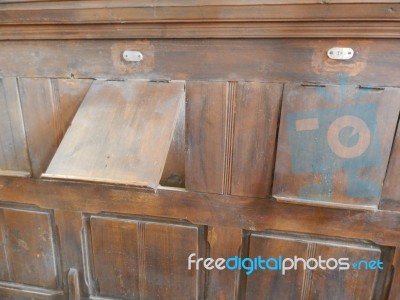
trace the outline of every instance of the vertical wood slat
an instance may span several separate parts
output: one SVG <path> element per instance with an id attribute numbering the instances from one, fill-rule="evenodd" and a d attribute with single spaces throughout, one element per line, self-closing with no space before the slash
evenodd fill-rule
<path id="1" fill-rule="evenodd" d="M 139 299 L 139 275 L 138 270 L 139 266 L 138 255 L 138 247 L 139 243 L 138 236 L 138 225 L 137 221 L 120 220 L 108 218 L 103 218 L 91 217 L 90 224 L 92 251 L 94 280 L 96 283 L 98 291 L 96 296 L 107 297 L 122 299 Z"/>
<path id="2" fill-rule="evenodd" d="M 75 286 L 74 290 L 78 290 L 83 294 L 87 294 L 87 287 L 84 281 L 84 263 L 82 253 L 82 244 L 81 233 L 83 226 L 83 220 L 82 213 L 80 212 L 61 210 L 56 209 L 54 212 L 54 217 L 58 235 L 60 247 L 61 266 L 62 270 L 67 270 L 74 269 L 79 280 L 78 279 L 79 286 Z M 68 278 L 63 275 L 63 286 L 68 288 Z"/>
<path id="3" fill-rule="evenodd" d="M 242 245 L 242 230 L 238 228 L 209 227 L 207 236 L 210 249 L 209 257 L 215 259 L 222 258 L 227 259 L 231 257 L 240 256 L 240 252 Z M 223 300 L 234 299 L 238 299 L 239 285 L 239 270 L 232 271 L 227 269 L 219 270 L 214 268 L 214 269 L 208 271 L 208 277 L 206 289 L 206 299 L 219 299 Z"/>
<path id="4" fill-rule="evenodd" d="M 187 153 L 185 171 L 187 189 L 195 191 L 222 194 L 224 190 L 224 185 L 225 147 L 227 82 L 214 82 L 200 81 L 192 82 L 188 81 L 186 90 L 187 98 L 187 109 L 186 113 L 187 123 Z"/>
<path id="5" fill-rule="evenodd" d="M 38 78 L 18 78 L 20 96 L 30 160 L 31 164 L 31 170 L 34 177 L 39 177 L 46 169 L 74 115 L 88 89 L 91 84 L 92 80 L 78 80 Z"/>
<path id="6" fill-rule="evenodd" d="M 16 78 L 4 78 L 0 80 L 0 174 L 26 176 L 30 176 L 30 163 L 29 159 L 24 126 L 20 102 L 17 82 Z"/>
<path id="7" fill-rule="evenodd" d="M 233 195 L 258 197 L 265 198 L 271 195 L 272 182 L 275 163 L 275 152 L 281 100 L 283 85 L 275 83 L 242 82 L 238 84 L 235 109 L 235 117 L 233 149 L 232 183 L 231 194 Z"/>
<path id="8" fill-rule="evenodd" d="M 382 195 L 382 199 L 386 199 L 393 200 L 400 203 L 400 185 L 398 181 L 400 177 L 400 119 L 397 127 L 397 131 L 395 139 L 393 145 L 387 170 L 385 179 L 383 185 Z"/>

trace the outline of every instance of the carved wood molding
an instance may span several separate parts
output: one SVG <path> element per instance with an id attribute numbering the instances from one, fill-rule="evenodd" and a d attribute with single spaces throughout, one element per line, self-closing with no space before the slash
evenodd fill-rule
<path id="1" fill-rule="evenodd" d="M 245 1 L 241 0 L 203 1 L 196 0 L 186 1 L 169 0 L 160 2 L 148 1 L 17 1 L 3 1 L 0 5 L 0 40 L 21 39 L 92 39 L 103 38 L 107 39 L 120 38 L 248 38 L 303 37 L 349 37 L 396 38 L 400 36 L 400 4 L 396 1 L 382 1 L 334 0 L 330 1 L 300 0 L 283 1 L 279 0 L 259 0 Z"/>

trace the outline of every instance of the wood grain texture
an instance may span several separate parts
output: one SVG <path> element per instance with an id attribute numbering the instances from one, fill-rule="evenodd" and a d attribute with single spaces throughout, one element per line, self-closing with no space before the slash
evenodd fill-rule
<path id="1" fill-rule="evenodd" d="M 400 210 L 400 186 L 398 182 L 400 175 L 400 129 L 399 122 L 395 139 L 393 145 L 386 175 L 383 185 L 382 195 L 382 199 L 380 204 L 380 208 L 385 209 L 391 209 Z M 390 200 L 395 203 L 390 204 Z M 398 202 L 398 207 L 394 204 Z"/>
<path id="2" fill-rule="evenodd" d="M 126 1 L 117 1 L 110 6 L 110 2 L 101 1 L 97 3 L 85 0 L 82 5 L 72 1 L 64 3 L 57 1 L 52 2 L 21 4 L 3 4 L 0 8 L 0 18 L 2 24 L 58 24 L 135 23 L 195 22 L 252 21 L 277 21 L 300 20 L 319 21 L 323 20 L 338 21 L 356 20 L 360 21 L 367 20 L 399 20 L 399 3 L 371 3 L 367 5 L 363 3 L 346 3 L 345 6 L 339 3 L 324 4 L 312 2 L 307 4 L 293 2 L 282 6 L 282 2 L 255 4 L 251 5 L 226 2 L 222 4 L 207 5 L 207 2 L 199 5 L 200 1 L 190 2 L 184 5 L 180 2 L 175 2 L 171 5 L 165 5 L 143 4 L 144 0 L 138 3 Z"/>
<path id="3" fill-rule="evenodd" d="M 383 287 L 377 283 L 381 277 L 385 277 L 385 272 L 390 271 L 386 265 L 386 271 L 376 270 L 365 270 L 363 263 L 360 270 L 352 267 L 347 271 L 329 270 L 323 262 L 324 271 L 320 269 L 312 270 L 304 270 L 304 264 L 300 261 L 296 270 L 287 270 L 283 277 L 280 270 L 273 271 L 259 269 L 247 277 L 246 297 L 250 299 L 266 299 L 278 297 L 284 299 L 375 299 L 375 292 L 378 296 L 383 293 Z M 334 240 L 326 240 L 309 236 L 277 234 L 265 234 L 253 233 L 250 238 L 249 257 L 274 258 L 278 260 L 279 256 L 291 258 L 298 257 L 306 260 L 312 258 L 325 260 L 331 258 L 338 259 L 342 257 L 348 258 L 350 264 L 362 260 L 383 260 L 380 248 L 371 244 L 358 242 Z M 270 266 L 274 266 L 275 262 L 271 261 Z M 331 261 L 328 266 L 334 266 Z"/>
<path id="4" fill-rule="evenodd" d="M 272 180 L 275 161 L 275 150 L 281 99 L 283 86 L 279 84 L 256 83 L 239 83 L 236 99 L 234 134 L 232 177 L 232 183 L 231 194 L 236 195 L 251 196 L 265 198 L 271 195 Z"/>
<path id="5" fill-rule="evenodd" d="M 224 185 L 223 179 L 225 164 L 224 157 L 225 159 L 226 112 L 227 106 L 228 86 L 226 82 L 187 82 L 187 109 L 186 113 L 187 131 L 187 147 L 186 170 L 185 174 L 186 178 L 186 188 L 191 190 L 212 193 L 223 193 Z"/>
<path id="6" fill-rule="evenodd" d="M 18 86 L 16 78 L 4 78 L 0 80 L 0 163 L 0 174 L 4 174 L 22 176 L 30 176 L 30 163 L 29 159 L 21 108 L 18 89 Z"/>
<path id="7" fill-rule="evenodd" d="M 91 270 L 93 275 L 94 293 L 90 296 L 123 299 L 168 299 L 178 296 L 187 299 L 199 299 L 204 286 L 198 286 L 203 284 L 202 271 L 197 271 L 193 268 L 188 271 L 187 264 L 187 257 L 194 252 L 198 257 L 205 254 L 204 242 L 200 242 L 202 232 L 198 227 L 171 223 L 161 223 L 152 221 L 129 219 L 116 216 L 90 216 L 90 248 L 92 265 Z"/>
<path id="8" fill-rule="evenodd" d="M 109 39 L 128 39 L 133 37 L 139 39 L 160 39 L 177 38 L 182 39 L 205 38 L 240 38 L 244 39 L 255 38 L 367 38 L 384 39 L 391 38 L 395 39 L 400 37 L 400 29 L 397 22 L 391 21 L 357 21 L 335 22 L 329 21 L 309 22 L 301 21 L 297 22 L 289 21 L 283 22 L 270 21 L 266 22 L 251 22 L 247 23 L 237 22 L 210 23 L 198 22 L 183 23 L 109 24 L 100 24 L 92 25 L 88 24 L 74 25 L 69 24 L 47 25 L 0 25 L 0 40 L 44 40 Z"/>
<path id="9" fill-rule="evenodd" d="M 365 264 L 361 263 L 360 270 L 350 267 L 351 269 L 346 271 L 334 270 L 323 270 L 317 269 L 312 272 L 312 282 L 310 288 L 310 295 L 309 299 L 315 299 L 330 298 L 334 300 L 347 299 L 375 299 L 374 295 L 374 291 L 377 287 L 376 283 L 382 274 L 377 270 L 365 270 Z M 349 263 L 358 262 L 362 260 L 368 261 L 373 260 L 377 261 L 381 259 L 381 252 L 378 247 L 370 246 L 327 243 L 317 243 L 314 257 L 339 258 L 344 257 L 349 258 Z M 381 290 L 376 292 L 379 295 L 383 293 Z M 384 266 L 385 270 L 389 270 L 388 266 Z"/>
<path id="10" fill-rule="evenodd" d="M 246 277 L 246 299 L 267 299 L 271 297 L 282 299 L 301 299 L 301 297 L 305 272 L 301 270 L 297 272 L 288 272 L 283 276 L 280 271 L 262 270 L 258 270 Z M 291 239 L 280 238 L 256 234 L 252 234 L 250 238 L 249 249 L 249 258 L 261 256 L 262 259 L 274 258 L 278 259 L 279 255 L 290 258 L 296 256 L 306 258 L 307 254 L 308 245 L 307 241 L 298 241 Z M 274 266 L 273 262 L 271 262 L 270 266 Z"/>
<path id="11" fill-rule="evenodd" d="M 62 279 L 65 294 L 68 292 L 67 288 L 73 290 L 76 296 L 78 292 L 84 295 L 88 294 L 88 289 L 84 279 L 84 265 L 82 251 L 83 246 L 82 241 L 83 217 L 81 212 L 62 210 L 54 210 L 54 221 L 57 228 L 57 233 L 59 244 L 59 249 L 61 260 L 61 266 L 62 270 L 75 270 L 72 275 L 73 287 L 69 283 L 70 277 L 64 272 Z M 75 276 L 78 280 L 78 285 L 76 285 Z"/>
<path id="12" fill-rule="evenodd" d="M 185 168 L 186 146 L 186 141 L 185 137 L 186 129 L 186 116 L 185 118 L 186 105 L 181 105 L 178 114 L 176 124 L 173 135 L 170 148 L 167 157 L 160 182 L 160 184 L 164 186 L 177 187 L 185 188 Z"/>
<path id="13" fill-rule="evenodd" d="M 391 300 L 396 300 L 399 298 L 400 292 L 400 285 L 397 283 L 400 282 L 400 249 L 397 247 L 395 251 L 393 262 L 393 266 L 394 270 L 393 275 L 392 282 L 388 299 Z"/>
<path id="14" fill-rule="evenodd" d="M 96 81 L 88 93 L 46 172 L 44 178 L 61 178 L 75 180 L 92 181 L 133 185 L 156 189 L 160 180 L 174 130 L 179 109 L 184 100 L 184 84 L 179 82 L 169 83 L 140 82 L 136 81 Z"/>
<path id="15" fill-rule="evenodd" d="M 204 292 L 204 282 L 201 270 L 197 271 L 193 268 L 188 270 L 187 260 L 190 253 L 195 253 L 197 257 L 202 257 L 205 253 L 204 248 L 199 241 L 204 238 L 200 229 L 193 226 L 186 226 L 170 224 L 152 223 L 144 223 L 144 248 L 143 246 L 144 255 L 143 259 L 144 269 L 143 279 L 141 283 L 142 295 L 142 299 L 170 299 L 175 298 L 177 294 L 183 299 L 201 299 Z"/>
<path id="16" fill-rule="evenodd" d="M 381 40 L 365 39 L 219 39 L 192 40 L 188 39 L 176 41 L 168 40 L 137 40 L 105 41 L 2 41 L 0 49 L 0 76 L 74 78 L 145 79 L 156 79 L 226 81 L 310 82 L 316 82 L 333 84 L 340 83 L 339 73 L 349 74 L 348 84 L 373 84 L 377 86 L 400 86 L 400 69 L 391 67 L 400 64 L 400 57 L 396 55 L 400 44 L 400 40 L 394 39 Z M 353 59 L 344 62 L 329 59 L 326 53 L 333 46 L 352 47 L 355 52 Z M 122 52 L 127 49 L 142 51 L 144 58 L 140 64 L 133 64 L 125 62 L 122 57 Z M 18 64 L 13 63 L 18 56 Z M 26 51 L 28 47 L 33 56 Z M 56 56 L 58 63 L 53 63 Z"/>
<path id="17" fill-rule="evenodd" d="M 108 218 L 103 218 L 91 217 L 90 222 L 93 268 L 93 279 L 96 284 L 97 294 L 92 296 L 97 296 L 109 298 L 128 299 L 140 299 L 139 292 L 139 250 L 138 222 L 127 220 L 120 220 Z"/>
<path id="18" fill-rule="evenodd" d="M 9 209 L 3 209 L 2 212 L 4 220 L 6 241 L 6 252 L 11 282 L 29 285 L 56 290 L 60 285 L 59 256 L 54 235 L 52 222 L 49 213 Z"/>
<path id="19" fill-rule="evenodd" d="M 226 259 L 230 257 L 240 256 L 240 252 L 242 247 L 242 230 L 238 228 L 212 227 L 209 227 L 207 237 L 209 245 L 209 257 L 215 259 L 222 258 Z M 206 290 L 206 299 L 219 299 L 223 300 L 234 299 L 238 299 L 239 291 L 239 270 L 232 271 L 227 269 L 223 270 L 214 269 L 209 271 L 208 272 L 208 276 Z"/>
<path id="20" fill-rule="evenodd" d="M 395 246 L 400 245 L 400 214 L 396 212 L 384 211 L 374 211 L 358 209 L 346 209 L 318 207 L 285 203 L 278 203 L 272 199 L 267 200 L 249 197 L 221 195 L 160 189 L 155 193 L 149 193 L 136 188 L 104 185 L 99 189 L 99 185 L 69 182 L 61 182 L 39 181 L 21 178 L 0 177 L 0 191 L 2 198 L 17 205 L 26 204 L 34 205 L 44 208 L 59 209 L 89 213 L 98 213 L 106 211 L 124 214 L 140 215 L 183 220 L 187 221 L 193 224 L 206 224 L 213 226 L 232 227 L 260 231 L 269 229 L 356 239 L 369 240 L 380 245 Z"/>
<path id="21" fill-rule="evenodd" d="M 377 89 L 366 89 L 343 85 L 339 86 L 306 86 L 298 84 L 288 84 L 285 88 L 282 111 L 274 181 L 274 190 L 273 195 L 280 200 L 319 203 L 324 203 L 328 205 L 356 205 L 377 207 L 381 196 L 381 190 L 388 162 L 400 109 L 399 90 L 395 88 Z"/>
<path id="22" fill-rule="evenodd" d="M 42 78 L 19 78 L 18 82 L 27 141 L 28 145 L 31 164 L 32 173 L 35 177 L 39 177 L 46 169 L 59 144 L 64 133 L 68 127 L 87 90 L 91 83 L 91 80 L 61 80 Z"/>

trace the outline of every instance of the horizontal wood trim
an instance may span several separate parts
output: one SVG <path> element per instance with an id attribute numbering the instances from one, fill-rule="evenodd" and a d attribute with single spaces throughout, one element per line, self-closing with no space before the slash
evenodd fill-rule
<path id="1" fill-rule="evenodd" d="M 381 245 L 394 246 L 400 246 L 400 213 L 385 211 L 369 211 L 338 209 L 278 203 L 271 199 L 264 199 L 190 192 L 170 189 L 159 189 L 157 193 L 151 193 L 128 187 L 67 182 L 55 182 L 31 179 L 7 177 L 0 177 L 0 197 L 2 201 L 18 204 L 28 204 L 38 206 L 42 208 L 84 212 L 93 214 L 104 212 L 145 216 L 179 220 L 201 225 L 232 227 L 258 231 L 269 230 L 286 231 L 348 238 L 369 240 Z"/>
<path id="2" fill-rule="evenodd" d="M 205 23 L 176 23 L 154 24 L 124 24 L 70 25 L 0 25 L 0 40 L 47 39 L 58 39 L 62 40 L 75 39 L 110 39 L 133 38 L 305 38 L 309 37 L 316 38 L 339 38 L 343 37 L 354 38 L 400 38 L 400 25 L 395 22 L 378 22 L 342 22 L 338 23 L 330 22 L 259 22 L 249 23 L 231 22 L 217 23 L 213 22 Z"/>
<path id="3" fill-rule="evenodd" d="M 4 296 L 11 297 L 22 298 L 26 298 L 43 299 L 60 299 L 60 297 L 64 295 L 64 292 L 60 290 L 53 290 L 41 288 L 36 287 L 22 284 L 18 284 L 6 282 L 0 282 L 0 297 Z"/>
<path id="4" fill-rule="evenodd" d="M 207 38 L 230 37 L 240 38 L 301 37 L 351 37 L 396 38 L 400 36 L 400 27 L 398 23 L 400 16 L 400 4 L 396 1 L 365 1 L 355 0 L 351 1 L 337 0 L 328 1 L 310 0 L 273 1 L 259 0 L 247 1 L 241 0 L 205 1 L 193 0 L 184 2 L 173 0 L 159 2 L 147 1 L 120 1 L 69 1 L 10 1 L 0 4 L 0 40 L 19 39 L 70 39 L 161 38 Z"/>
<path id="5" fill-rule="evenodd" d="M 397 53 L 400 46 L 400 40 L 392 39 L 383 40 L 363 39 L 241 39 L 215 39 L 199 40 L 189 39 L 179 40 L 165 39 L 163 40 L 123 40 L 113 41 L 109 40 L 63 41 L 2 41 L 0 49 L 0 76 L 7 77 L 93 78 L 114 79 L 187 80 L 228 81 L 295 82 L 314 82 L 334 84 L 341 82 L 339 74 L 348 74 L 347 84 L 354 84 L 380 86 L 400 86 L 400 57 Z M 353 58 L 346 62 L 330 60 L 327 55 L 327 50 L 334 46 L 351 47 L 355 53 Z M 128 49 L 141 51 L 144 56 L 143 61 L 137 64 L 128 63 L 122 59 L 122 52 Z"/>

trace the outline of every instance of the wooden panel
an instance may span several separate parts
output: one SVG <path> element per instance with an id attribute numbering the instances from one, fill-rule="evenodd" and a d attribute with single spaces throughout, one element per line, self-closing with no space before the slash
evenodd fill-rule
<path id="1" fill-rule="evenodd" d="M 325 269 L 316 268 L 315 270 L 304 269 L 304 263 L 299 261 L 296 269 L 287 270 L 283 276 L 281 270 L 257 270 L 247 277 L 246 294 L 246 299 L 267 299 L 271 298 L 288 299 L 373 299 L 384 293 L 382 284 L 378 284 L 381 277 L 385 277 L 384 273 L 389 271 L 388 266 L 383 265 L 384 271 L 378 270 L 377 260 L 382 260 L 381 251 L 377 246 L 366 243 L 347 241 L 338 241 L 295 235 L 286 235 L 252 234 L 250 240 L 249 257 L 254 258 L 259 256 L 263 259 L 272 258 L 279 262 L 279 257 L 295 259 L 295 257 L 306 260 L 311 259 L 322 260 L 321 264 Z M 337 264 L 336 269 L 333 261 L 329 261 L 329 266 L 334 269 L 328 269 L 326 265 L 329 258 L 348 258 L 349 268 L 340 271 Z M 365 263 L 360 260 L 368 261 L 375 260 L 376 270 L 365 270 Z M 270 267 L 276 266 L 275 260 L 270 260 Z M 316 264 L 310 263 L 311 267 Z M 356 266 L 351 266 L 355 262 Z"/>
<path id="2" fill-rule="evenodd" d="M 400 210 L 400 185 L 398 184 L 398 180 L 400 177 L 400 121 L 398 126 L 395 140 L 393 146 L 386 176 L 384 181 L 382 193 L 382 198 L 385 200 L 393 200 L 398 203 L 397 205 L 397 210 Z M 385 201 L 382 201 L 383 207 L 381 208 L 385 209 Z M 392 208 L 389 205 L 388 209 Z M 392 207 L 395 209 L 396 207 Z"/>
<path id="3" fill-rule="evenodd" d="M 225 258 L 240 256 L 240 252 L 242 247 L 242 230 L 238 228 L 209 227 L 207 236 L 210 249 L 209 257 L 214 259 L 221 258 Z M 208 271 L 208 277 L 206 291 L 206 299 L 218 299 L 223 300 L 234 299 L 238 299 L 239 287 L 239 270 L 232 271 L 227 269 L 221 270 L 213 269 Z"/>
<path id="4" fill-rule="evenodd" d="M 62 137 L 69 125 L 75 112 L 79 106 L 91 83 L 91 80 L 62 80 L 39 78 L 20 78 L 18 81 L 20 90 L 21 102 L 31 163 L 32 172 L 35 177 L 39 177 L 42 172 L 44 172 L 57 148 Z"/>
<path id="5" fill-rule="evenodd" d="M 393 262 L 393 267 L 394 271 L 393 272 L 393 276 L 390 289 L 390 293 L 388 299 L 391 300 L 397 300 L 400 294 L 400 285 L 397 283 L 400 282 L 400 249 L 398 246 L 395 250 L 395 252 Z"/>
<path id="6" fill-rule="evenodd" d="M 228 91 L 227 92 L 228 85 L 224 82 L 188 82 L 187 87 L 187 138 L 186 179 L 186 188 L 191 190 L 212 193 L 222 193 L 224 185 L 223 181 L 225 164 L 224 162 L 225 154 L 226 115 Z"/>
<path id="7" fill-rule="evenodd" d="M 232 181 L 231 194 L 235 195 L 254 196 L 264 198 L 271 195 L 272 179 L 274 166 L 276 141 L 278 122 L 282 92 L 282 85 L 278 84 L 254 83 L 239 83 L 236 97 L 235 108 L 234 139 L 233 150 Z"/>
<path id="8" fill-rule="evenodd" d="M 186 105 L 181 105 L 178 115 L 175 128 L 170 147 L 164 168 L 160 184 L 164 186 L 177 187 L 185 187 L 185 167 L 186 147 L 185 132 L 186 120 L 185 115 Z"/>
<path id="9" fill-rule="evenodd" d="M 91 216 L 90 223 L 91 271 L 89 278 L 89 283 L 92 296 L 114 299 L 172 299 L 178 295 L 184 299 L 199 299 L 204 286 L 204 279 L 201 272 L 194 269 L 188 270 L 187 263 L 188 256 L 193 252 L 198 257 L 205 255 L 204 242 L 200 242 L 200 235 L 204 234 L 198 227 L 192 226 L 125 219 L 117 217 L 101 217 Z"/>
<path id="10" fill-rule="evenodd" d="M 91 229 L 91 240 L 93 252 L 93 269 L 94 281 L 96 282 L 97 296 L 121 299 L 139 299 L 139 250 L 138 223 L 135 221 L 107 218 L 103 218 L 91 217 L 90 221 Z"/>
<path id="11" fill-rule="evenodd" d="M 62 210 L 54 210 L 55 223 L 59 240 L 59 245 L 60 257 L 62 257 L 61 264 L 62 271 L 64 269 L 63 283 L 64 291 L 66 288 L 73 289 L 75 288 L 68 284 L 68 276 L 64 276 L 71 268 L 76 270 L 79 281 L 79 285 L 77 286 L 82 294 L 88 294 L 87 286 L 84 279 L 84 266 L 82 252 L 83 247 L 82 242 L 82 234 L 83 224 L 82 219 L 83 217 L 81 212 Z"/>
<path id="12" fill-rule="evenodd" d="M 30 166 L 24 128 L 17 83 L 16 78 L 4 78 L 0 80 L 0 147 L 0 174 L 24 176 L 30 176 Z"/>
<path id="13" fill-rule="evenodd" d="M 373 297 L 374 293 L 375 283 L 379 274 L 378 270 L 365 270 L 365 264 L 360 262 L 360 269 L 352 267 L 350 270 L 343 271 L 337 270 L 325 270 L 317 269 L 312 272 L 312 277 L 309 289 L 309 299 L 316 300 L 329 298 L 333 300 L 352 299 L 376 299 Z M 381 251 L 376 247 L 372 246 L 368 247 L 360 245 L 351 247 L 351 245 L 343 244 L 339 245 L 331 244 L 323 244 L 317 243 L 315 251 L 315 257 L 337 258 L 344 257 L 349 258 L 350 264 L 364 260 L 368 262 L 372 260 L 380 260 L 381 256 Z M 388 265 L 385 270 L 389 270 Z"/>
<path id="14" fill-rule="evenodd" d="M 246 288 L 246 299 L 267 299 L 271 298 L 282 299 L 300 299 L 301 297 L 305 272 L 300 270 L 291 272 L 289 271 L 283 276 L 279 270 L 257 270 L 247 277 Z M 279 256 L 291 258 L 295 256 L 307 258 L 308 250 L 308 243 L 305 241 L 298 241 L 291 239 L 252 234 L 250 238 L 249 253 L 249 258 L 254 258 L 260 256 L 264 259 L 273 258 L 279 261 Z M 275 263 L 271 260 L 270 266 L 273 268 Z"/>
<path id="15" fill-rule="evenodd" d="M 144 272 L 141 284 L 141 288 L 143 292 L 141 299 L 174 299 L 178 294 L 181 299 L 201 299 L 204 288 L 202 283 L 201 272 L 194 269 L 188 270 L 187 259 L 191 253 L 195 253 L 197 257 L 205 254 L 199 243 L 201 232 L 195 227 L 168 224 L 146 223 L 144 230 Z"/>
<path id="16" fill-rule="evenodd" d="M 117 78 L 193 80 L 251 81 L 288 82 L 317 82 L 340 83 L 339 73 L 349 73 L 348 83 L 361 84 L 372 83 L 376 85 L 400 86 L 400 68 L 390 68 L 400 64 L 400 57 L 396 55 L 400 46 L 400 39 L 385 39 L 381 40 L 361 39 L 220 39 L 195 40 L 191 39 L 176 40 L 167 40 L 71 41 L 2 41 L 0 49 L 0 76 L 36 77 Z M 333 46 L 352 47 L 356 53 L 350 61 L 343 62 L 329 59 L 325 53 Z M 122 52 L 127 49 L 140 50 L 145 57 L 138 65 L 123 61 Z M 15 57 L 18 57 L 19 64 L 15 64 Z M 331 24 L 332 30 L 336 30 L 335 24 Z M 57 63 L 48 63 L 53 61 L 57 56 Z"/>
<path id="17" fill-rule="evenodd" d="M 400 90 L 391 88 L 381 89 L 363 89 L 345 85 L 339 86 L 304 86 L 297 84 L 290 84 L 285 87 L 276 163 L 273 195 L 279 199 L 287 201 L 297 201 L 317 203 L 326 203 L 330 205 L 360 205 L 366 207 L 377 207 L 381 194 L 381 189 L 387 166 L 400 108 Z"/>
<path id="18" fill-rule="evenodd" d="M 134 185 L 145 187 L 157 188 L 168 152 L 179 109 L 184 100 L 184 84 L 179 82 L 169 83 L 164 83 L 129 81 L 96 81 L 88 93 L 44 176 L 48 178 L 62 178 L 74 180 L 93 181 Z"/>
<path id="19" fill-rule="evenodd" d="M 6 250 L 11 281 L 13 282 L 36 286 L 45 288 L 56 289 L 59 287 L 58 268 L 59 270 L 58 254 L 53 234 L 52 222 L 49 214 L 44 212 L 26 211 L 10 209 L 3 209 L 7 240 Z"/>

